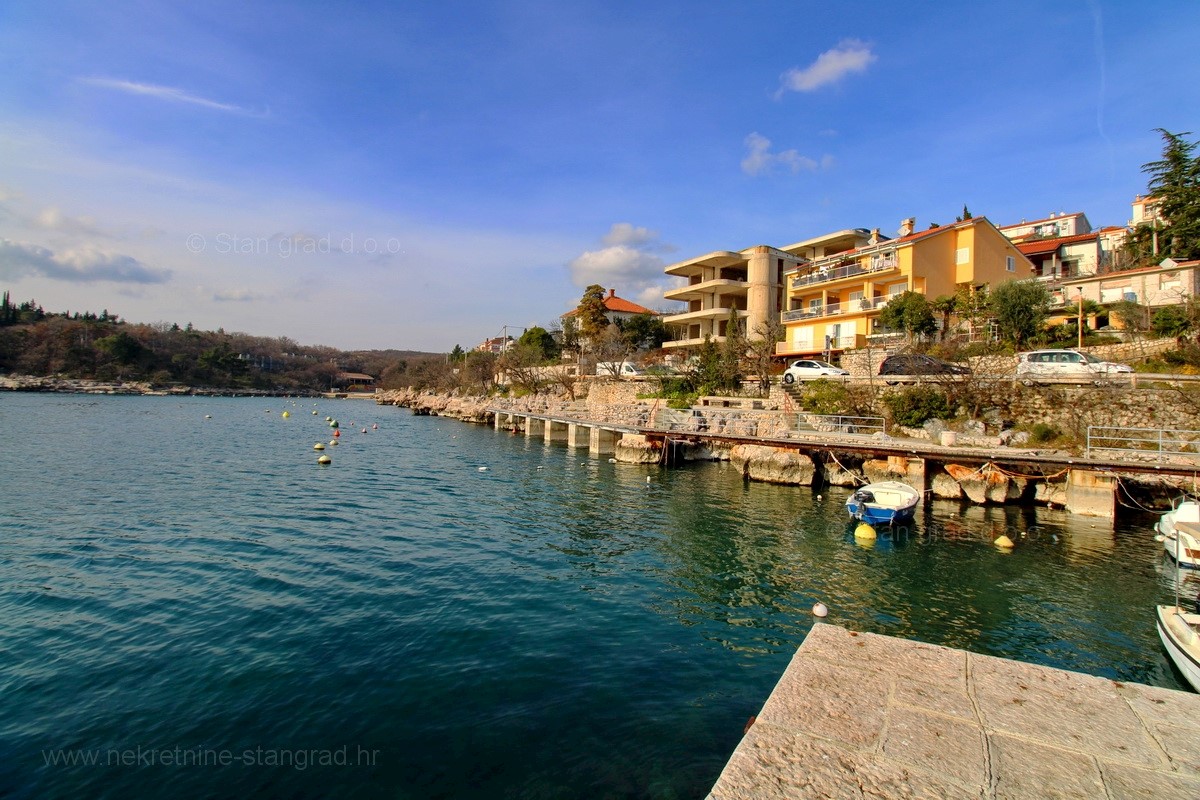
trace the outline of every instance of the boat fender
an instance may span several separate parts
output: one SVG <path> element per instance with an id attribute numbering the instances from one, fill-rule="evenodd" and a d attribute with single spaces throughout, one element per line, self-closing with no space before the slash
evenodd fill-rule
<path id="1" fill-rule="evenodd" d="M 825 618 L 828 614 L 828 609 L 826 605 L 820 601 L 813 605 L 812 611 L 813 615 L 819 618 Z"/>

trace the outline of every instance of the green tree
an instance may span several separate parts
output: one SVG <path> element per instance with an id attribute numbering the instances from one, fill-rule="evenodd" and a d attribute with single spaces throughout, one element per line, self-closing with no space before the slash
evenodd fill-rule
<path id="1" fill-rule="evenodd" d="M 466 354 L 462 347 L 457 343 L 449 354 L 449 359 L 451 363 L 460 363 L 465 359 Z"/>
<path id="2" fill-rule="evenodd" d="M 936 324 L 930 304 L 923 294 L 911 291 L 907 291 L 890 300 L 880 312 L 880 325 L 889 330 L 905 332 L 909 337 L 930 334 L 936 330 Z"/>
<path id="3" fill-rule="evenodd" d="M 566 316 L 562 318 L 561 349 L 563 352 L 577 355 L 580 350 L 580 339 L 578 322 L 574 316 Z"/>
<path id="4" fill-rule="evenodd" d="M 1188 260 L 1200 257 L 1200 159 L 1194 154 L 1198 143 L 1186 141 L 1183 137 L 1191 133 L 1175 134 L 1160 128 L 1156 131 L 1163 137 L 1163 153 L 1161 159 L 1143 164 L 1142 171 L 1150 176 L 1147 187 L 1150 194 L 1159 200 L 1159 207 L 1168 227 L 1159 235 L 1160 254 L 1179 260 Z"/>
<path id="5" fill-rule="evenodd" d="M 527 329 L 518 340 L 518 345 L 528 348 L 536 354 L 539 361 L 553 360 L 558 358 L 560 354 L 560 345 L 548 331 L 538 325 Z"/>
<path id="6" fill-rule="evenodd" d="M 594 344 L 609 325 L 609 322 L 604 304 L 605 292 L 604 287 L 594 284 L 587 287 L 577 307 L 577 315 L 579 330 L 579 336 L 589 344 Z"/>
<path id="7" fill-rule="evenodd" d="M 139 341 L 124 331 L 119 331 L 118 333 L 96 340 L 96 347 L 106 352 L 121 364 L 127 365 L 135 363 L 143 352 L 143 347 Z"/>
<path id="8" fill-rule="evenodd" d="M 1035 279 L 1004 282 L 991 291 L 990 305 L 995 318 L 1001 339 L 1011 342 L 1018 349 L 1043 331 L 1048 314 L 1051 298 L 1045 286 Z"/>
<path id="9" fill-rule="evenodd" d="M 940 295 L 933 300 L 930 304 L 931 310 L 942 315 L 942 322 L 939 339 L 944 341 L 946 338 L 950 329 L 950 324 L 951 316 L 958 310 L 958 303 L 956 295 Z"/>
<path id="10" fill-rule="evenodd" d="M 646 313 L 636 315 L 628 318 L 618 324 L 623 337 L 634 351 L 660 348 L 669 337 L 669 333 L 660 316 Z"/>
<path id="11" fill-rule="evenodd" d="M 1180 338 L 1186 336 L 1193 328 L 1193 321 L 1185 308 L 1180 306 L 1166 306 L 1155 311 L 1151 323 L 1151 328 L 1157 337 Z"/>

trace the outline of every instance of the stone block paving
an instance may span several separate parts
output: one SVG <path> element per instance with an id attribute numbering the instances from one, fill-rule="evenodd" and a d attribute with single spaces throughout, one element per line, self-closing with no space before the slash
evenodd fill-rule
<path id="1" fill-rule="evenodd" d="M 710 800 L 790 798 L 969 798 L 993 800 L 1026 800 L 1030 798 L 1076 798 L 1093 800 L 1200 798 L 1200 695 L 1107 679 L 816 623 L 713 787 Z"/>

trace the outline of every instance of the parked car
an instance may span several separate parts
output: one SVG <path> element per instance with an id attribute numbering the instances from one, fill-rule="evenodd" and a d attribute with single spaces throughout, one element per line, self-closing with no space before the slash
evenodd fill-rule
<path id="1" fill-rule="evenodd" d="M 845 376 L 850 375 L 848 371 L 818 360 L 805 359 L 794 361 L 783 373 L 782 380 L 784 384 L 791 384 L 799 380 L 805 380 L 824 377 Z"/>
<path id="2" fill-rule="evenodd" d="M 970 368 L 964 365 L 956 364 L 922 354 L 899 354 L 886 357 L 880 366 L 879 374 L 883 376 L 957 375 L 971 374 Z"/>
<path id="3" fill-rule="evenodd" d="M 1130 373 L 1134 371 L 1129 365 L 1107 362 L 1077 351 L 1064 349 L 1047 349 L 1018 354 L 1017 375 L 1024 376 L 1027 384 L 1032 383 L 1034 377 L 1094 377 L 1122 373 Z"/>

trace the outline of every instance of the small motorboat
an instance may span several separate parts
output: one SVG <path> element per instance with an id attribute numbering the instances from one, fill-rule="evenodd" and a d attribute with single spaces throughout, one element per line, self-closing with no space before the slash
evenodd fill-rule
<path id="1" fill-rule="evenodd" d="M 1159 636 L 1169 656 L 1193 689 L 1200 692 L 1200 614 L 1186 612 L 1177 605 L 1157 605 L 1157 628 Z"/>
<path id="2" fill-rule="evenodd" d="M 1200 568 L 1200 503 L 1191 499 L 1186 499 L 1176 503 L 1172 510 L 1163 514 L 1155 525 L 1158 540 L 1162 542 L 1164 551 L 1176 561 L 1180 567 Z"/>
<path id="3" fill-rule="evenodd" d="M 915 508 L 921 497 L 921 492 L 906 484 L 898 481 L 885 481 L 865 485 L 857 490 L 846 500 L 846 508 L 851 518 L 871 524 L 892 524 L 912 520 L 915 515 Z"/>

